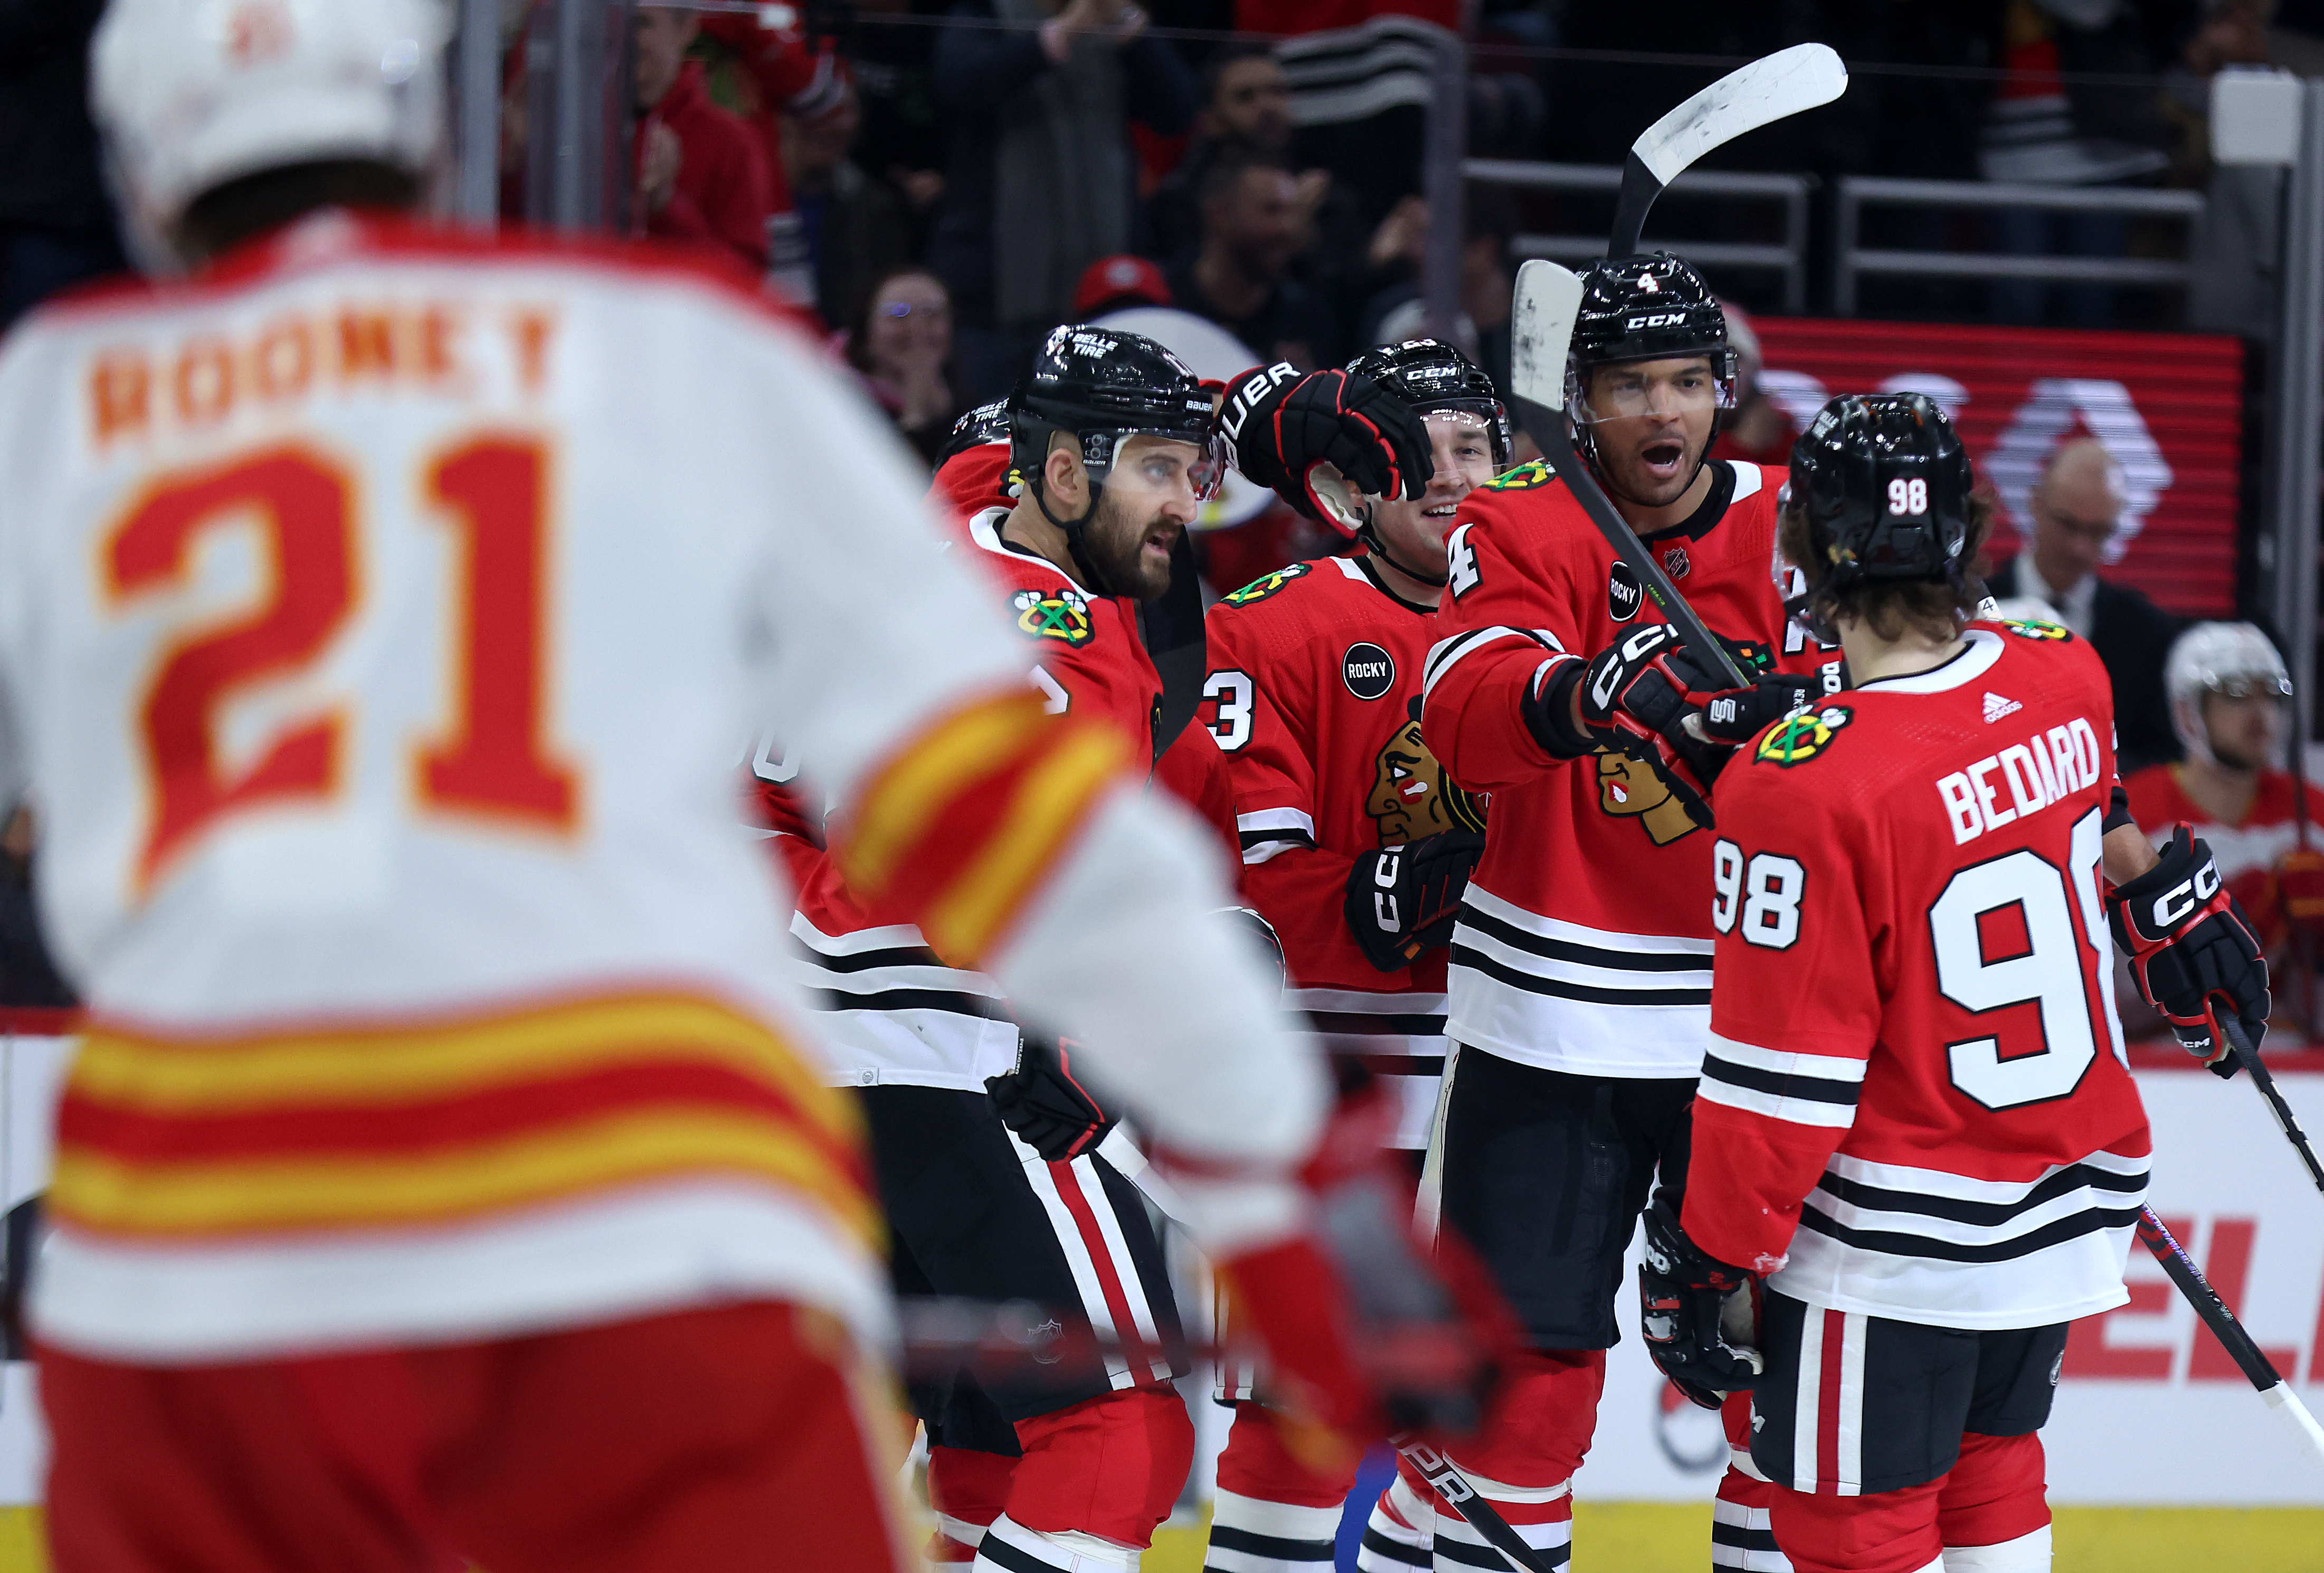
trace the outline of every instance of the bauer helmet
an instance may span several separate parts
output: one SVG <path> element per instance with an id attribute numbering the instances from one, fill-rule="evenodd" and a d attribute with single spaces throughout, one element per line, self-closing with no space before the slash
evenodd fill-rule
<path id="1" fill-rule="evenodd" d="M 128 241 L 141 266 L 152 272 L 175 271 L 183 265 L 175 237 L 178 224 L 196 199 L 223 184 L 271 169 L 328 161 L 360 160 L 386 164 L 425 181 L 438 165 L 445 145 L 440 56 L 446 35 L 445 6 L 427 0 L 112 0 L 93 40 L 93 104 Z"/>
<path id="2" fill-rule="evenodd" d="M 1582 277 L 1583 291 L 1570 339 L 1567 363 L 1567 407 L 1575 422 L 1578 449 L 1597 467 L 1591 428 L 1597 419 L 1587 399 L 1591 373 L 1600 367 L 1623 363 L 1702 356 L 1710 361 L 1715 389 L 1711 437 L 1715 439 L 1721 414 L 1736 405 L 1737 360 L 1729 342 L 1725 313 L 1702 277 L 1683 259 L 1664 252 L 1595 262 Z M 1709 441 L 1696 466 L 1708 457 Z"/>
<path id="3" fill-rule="evenodd" d="M 1497 471 L 1508 467 L 1514 443 L 1508 411 L 1490 377 L 1457 346 L 1433 339 L 1421 338 L 1367 350 L 1347 363 L 1345 372 L 1377 382 L 1422 417 L 1439 410 L 1474 414 L 1484 420 L 1491 437 L 1493 463 Z"/>
<path id="4" fill-rule="evenodd" d="M 2202 712 L 2202 698 L 2210 693 L 2238 699 L 2263 695 L 2287 703 L 2294 695 L 2289 671 L 2280 653 L 2261 630 L 2249 622 L 2202 621 L 2190 626 L 2172 643 L 2165 663 L 2164 684 L 2173 731 L 2184 750 L 2215 767 L 2223 765 L 2213 751 Z"/>
<path id="5" fill-rule="evenodd" d="M 1972 471 L 1966 451 L 1941 408 L 1923 393 L 1844 395 L 1829 401 L 1792 448 L 1787 501 L 1805 516 L 1812 562 L 1800 565 L 1815 593 L 1837 592 L 1865 582 L 1961 582 L 1970 547 Z"/>

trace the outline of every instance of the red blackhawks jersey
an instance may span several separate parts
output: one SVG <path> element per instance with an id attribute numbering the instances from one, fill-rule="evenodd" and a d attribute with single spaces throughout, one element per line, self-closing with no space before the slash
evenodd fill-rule
<path id="1" fill-rule="evenodd" d="M 853 899 L 820 844 L 820 815 L 805 810 L 788 788 L 797 769 L 762 750 L 753 768 L 761 781 L 761 812 L 791 872 L 798 899 L 790 924 L 808 998 L 818 1007 L 844 1081 L 856 1085 L 902 1084 L 976 1090 L 1014 1063 L 1019 1033 L 996 982 L 982 973 L 945 966 L 915 926 L 874 924 Z M 1006 512 L 992 508 L 965 521 L 966 549 L 991 575 L 1031 658 L 1028 674 L 1052 712 L 1101 714 L 1134 737 L 1140 758 L 1150 758 L 1162 683 L 1139 634 L 1134 602 L 1085 593 L 1047 559 L 1006 544 L 998 532 Z M 1223 770 L 1213 748 L 1208 773 L 1199 753 L 1210 744 L 1198 727 L 1185 751 L 1171 750 L 1170 783 L 1200 806 L 1206 786 L 1220 814 L 1227 813 Z"/>
<path id="2" fill-rule="evenodd" d="M 1395 973 L 1374 969 L 1346 929 L 1343 893 L 1356 856 L 1451 829 L 1481 829 L 1481 806 L 1451 781 L 1420 735 L 1420 672 L 1434 633 L 1434 610 L 1397 599 L 1363 558 L 1329 557 L 1286 566 L 1222 599 L 1206 618 L 1209 667 L 1202 713 L 1230 764 L 1242 858 L 1244 897 L 1273 924 L 1283 941 L 1292 1002 L 1319 1032 L 1360 1039 L 1379 1071 L 1397 1075 L 1404 1092 L 1397 1145 L 1425 1146 L 1445 1052 L 1445 952 L 1433 949 Z"/>
<path id="3" fill-rule="evenodd" d="M 1970 1330 L 2047 1325 L 2123 1303 L 2122 1270 L 2150 1166 L 2147 1123 L 2124 1052 L 2113 997 L 2112 945 L 2101 899 L 2102 835 L 2115 786 L 2110 679 L 2088 644 L 2048 622 L 1973 623 L 1963 651 L 1932 671 L 1862 685 L 1770 730 L 1722 774 L 1714 796 L 1713 921 L 1718 931 L 1711 1038 L 1696 1098 L 1685 1229 L 1711 1255 L 1765 1272 L 1779 1291 L 1817 1307 Z"/>
<path id="4" fill-rule="evenodd" d="M 1470 494 L 1446 542 L 1451 579 L 1424 676 L 1426 733 L 1439 760 L 1464 786 L 1493 796 L 1485 855 L 1471 882 L 1451 953 L 1448 1033 L 1453 1041 L 1528 1064 L 1575 1074 L 1691 1078 L 1700 1066 L 1711 1002 L 1711 843 L 1655 768 L 1615 751 L 1561 761 L 1544 751 L 1523 721 L 1518 701 L 1560 663 L 1590 658 L 1634 627 L 1664 620 L 1561 481 L 1538 462 L 1515 470 Z M 1776 579 L 1775 493 L 1758 465 L 1721 461 L 1712 465 L 1712 490 L 1691 520 L 1648 543 L 1676 587 L 1716 633 L 1762 648 L 1785 670 L 1815 671 L 1831 658 L 1787 623 Z"/>

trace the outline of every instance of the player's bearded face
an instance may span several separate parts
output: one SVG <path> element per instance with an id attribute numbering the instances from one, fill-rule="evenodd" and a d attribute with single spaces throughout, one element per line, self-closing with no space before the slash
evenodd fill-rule
<path id="1" fill-rule="evenodd" d="M 2255 772 L 2277 762 L 2282 752 L 2284 718 L 2282 703 L 2268 694 L 2240 697 L 2214 694 L 2204 695 L 2202 714 L 2213 754 L 2228 769 Z"/>
<path id="2" fill-rule="evenodd" d="M 1442 566 L 1444 537 L 1454 522 L 1461 501 L 1470 492 L 1491 480 L 1494 474 L 1492 437 L 1484 417 L 1458 409 L 1425 412 L 1423 419 L 1431 439 L 1434 476 L 1419 500 L 1373 499 L 1374 526 L 1397 562 Z"/>
<path id="3" fill-rule="evenodd" d="M 1618 493 L 1649 507 L 1675 502 L 1692 483 L 1711 437 L 1720 387 L 1708 357 L 1687 357 L 1608 365 L 1591 373 L 1588 398 L 1597 463 Z"/>
<path id="4" fill-rule="evenodd" d="M 1194 445 L 1140 436 L 1124 441 L 1102 491 L 1096 512 L 1084 529 L 1084 547 L 1113 592 L 1141 601 L 1157 598 L 1168 590 L 1171 578 L 1171 550 L 1196 515 L 1198 505 L 1193 468 L 1203 456 Z"/>

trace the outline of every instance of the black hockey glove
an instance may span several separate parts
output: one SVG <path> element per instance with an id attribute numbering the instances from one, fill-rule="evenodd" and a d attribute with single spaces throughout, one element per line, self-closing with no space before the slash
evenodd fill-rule
<path id="1" fill-rule="evenodd" d="M 1585 731 L 1601 746 L 1654 766 L 1697 826 L 1711 827 L 1710 791 L 1733 745 L 1713 741 L 1684 724 L 1711 695 L 1699 665 L 1686 659 L 1675 629 L 1665 623 L 1637 627 L 1589 661 L 1580 680 L 1577 708 Z"/>
<path id="2" fill-rule="evenodd" d="M 1051 1042 L 1028 1034 L 1022 1039 L 1015 1070 L 986 1080 L 985 1085 L 1004 1124 L 1048 1162 L 1064 1162 L 1094 1149 L 1116 1122 L 1074 1075 L 1066 1041 Z"/>
<path id="3" fill-rule="evenodd" d="M 1355 860 L 1348 883 L 1344 911 L 1351 934 L 1371 964 L 1385 973 L 1406 966 L 1425 950 L 1449 943 L 1465 888 L 1486 843 L 1482 832 L 1449 831 L 1421 838 L 1406 845 L 1363 853 Z"/>
<path id="4" fill-rule="evenodd" d="M 1685 1396 L 1702 1407 L 1717 1410 L 1729 1393 L 1756 1386 L 1764 1372 L 1764 1360 L 1748 1340 L 1756 1335 L 1755 1277 L 1703 1254 L 1683 1233 L 1672 1199 L 1658 1195 L 1644 1216 L 1644 1257 L 1639 1271 L 1642 1335 L 1654 1363 Z"/>
<path id="5" fill-rule="evenodd" d="M 1313 520 L 1346 527 L 1316 488 L 1316 468 L 1327 463 L 1359 492 L 1394 499 L 1419 499 L 1434 474 L 1431 444 L 1425 427 L 1406 403 L 1367 378 L 1331 369 L 1303 375 L 1286 362 L 1246 373 L 1230 385 L 1219 419 L 1236 467 L 1247 479 L 1274 490 L 1285 501 Z"/>
<path id="6" fill-rule="evenodd" d="M 2131 974 L 2142 998 L 2167 1019 L 2182 1046 L 2222 1079 L 2232 1078 L 2238 1067 L 2218 1016 L 2222 1004 L 2237 1013 L 2255 1051 L 2262 1039 L 2271 1007 L 2266 966 L 2256 932 L 2239 906 L 2224 888 L 2209 847 L 2179 823 L 2154 868 L 2109 892 L 2108 907 L 2114 937 L 2128 956 Z"/>

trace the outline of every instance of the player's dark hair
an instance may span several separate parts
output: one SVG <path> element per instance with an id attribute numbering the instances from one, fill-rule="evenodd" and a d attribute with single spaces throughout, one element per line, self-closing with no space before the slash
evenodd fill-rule
<path id="1" fill-rule="evenodd" d="M 1895 641 L 1909 629 L 1938 641 L 1956 637 L 1988 593 L 1972 566 L 1990 532 L 1993 511 L 1989 499 L 1973 494 L 1968 501 L 1969 538 L 1959 577 L 1911 581 L 1861 579 L 1836 589 L 1831 584 L 1828 566 L 1815 560 L 1808 516 L 1796 503 L 1785 507 L 1779 517 L 1778 549 L 1785 561 L 1801 569 L 1809 580 L 1805 608 L 1812 620 L 1830 626 L 1841 618 L 1860 622 L 1884 640 Z"/>
<path id="2" fill-rule="evenodd" d="M 189 206 L 178 226 L 181 243 L 202 256 L 214 256 L 318 209 L 332 207 L 401 211 L 416 207 L 421 194 L 420 179 L 411 172 L 374 160 L 348 159 L 311 161 L 272 167 L 220 184 L 199 196 Z"/>

